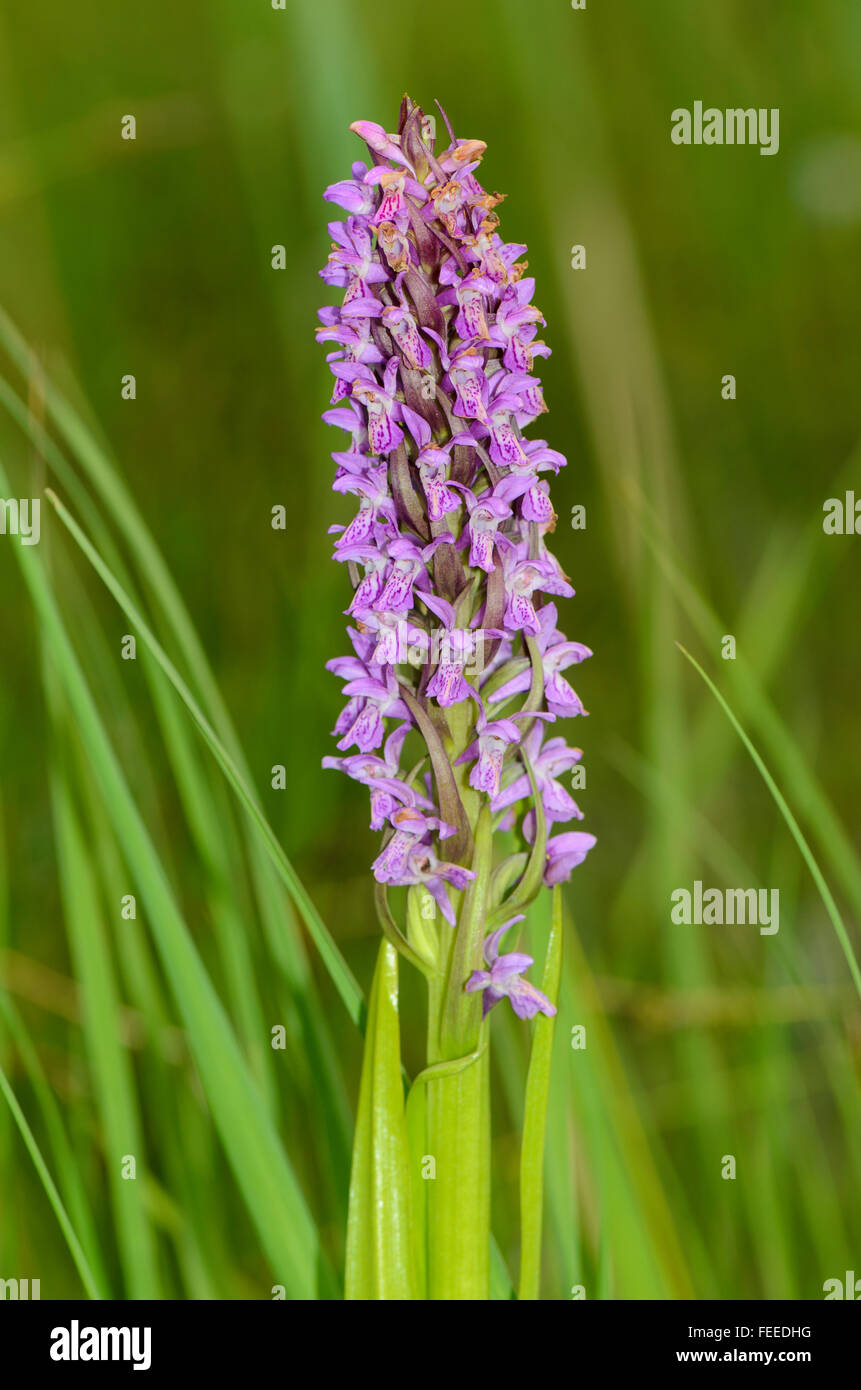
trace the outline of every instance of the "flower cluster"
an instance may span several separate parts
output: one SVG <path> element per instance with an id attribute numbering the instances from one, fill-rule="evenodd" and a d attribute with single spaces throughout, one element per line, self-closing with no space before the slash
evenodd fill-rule
<path id="1" fill-rule="evenodd" d="M 335 491 L 353 495 L 359 510 L 347 526 L 333 526 L 335 559 L 347 567 L 354 591 L 347 612 L 352 653 L 327 664 L 344 682 L 345 705 L 334 730 L 342 756 L 323 760 L 369 788 L 372 828 L 386 832 L 373 872 L 380 885 L 423 885 L 453 927 L 457 897 L 474 876 L 471 855 L 479 810 L 488 806 L 500 841 L 511 847 L 508 897 L 496 907 L 524 906 L 524 895 L 565 879 L 595 843 L 594 835 L 552 829 L 583 816 L 560 779 L 582 756 L 548 729 L 558 719 L 587 713 L 563 672 L 592 653 L 560 632 L 554 596 L 572 597 L 574 590 L 545 541 L 556 523 L 546 475 L 557 473 L 566 460 L 543 440 L 523 434 L 546 410 L 535 361 L 548 355 L 522 245 L 501 240 L 496 209 L 503 195 L 486 192 L 475 176 L 486 148 L 481 140 L 457 140 L 443 112 L 451 143 L 438 154 L 428 118 L 405 97 L 397 135 L 362 120 L 350 127 L 366 144 L 370 158 L 352 165 L 352 177 L 328 187 L 324 197 L 347 213 L 329 226 L 333 248 L 321 278 L 344 293 L 340 305 L 323 308 L 318 338 L 327 345 L 335 386 L 325 420 L 346 433 L 346 447 L 335 453 Z M 553 1006 L 522 979 L 525 955 L 497 956 L 501 927 L 486 940 L 487 972 L 475 972 L 467 987 L 485 990 L 485 1007 L 507 993 L 522 1017 Z"/>

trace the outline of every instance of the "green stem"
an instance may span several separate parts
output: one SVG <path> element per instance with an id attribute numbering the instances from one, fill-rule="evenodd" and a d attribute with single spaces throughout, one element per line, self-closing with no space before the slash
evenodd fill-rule
<path id="1" fill-rule="evenodd" d="M 428 1299 L 488 1301 L 490 1265 L 490 1135 L 489 1054 L 485 1046 L 475 1062 L 449 1075 L 426 1080 L 429 1151 L 435 1159 L 435 1176 L 428 1186 Z"/>
<path id="2" fill-rule="evenodd" d="M 475 847 L 472 864 L 474 877 L 466 890 L 449 960 L 445 996 L 440 1022 L 440 1061 L 456 1058 L 474 1050 L 477 1046 L 482 1016 L 481 1000 L 479 994 L 467 994 L 464 988 L 473 971 L 483 967 L 483 946 L 489 913 L 493 850 L 492 835 L 492 821 L 489 808 L 485 806 L 479 815 L 474 837 Z M 429 1062 L 439 1059 L 428 1057 Z"/>
<path id="3" fill-rule="evenodd" d="M 486 925 L 492 846 L 490 814 L 485 807 L 477 819 L 472 867 L 476 875 L 465 895 L 460 920 L 449 949 L 445 987 L 430 990 L 428 1067 L 421 1077 L 425 1089 L 428 1154 L 434 1158 L 435 1172 L 427 1192 L 427 1291 L 430 1300 L 485 1300 L 489 1299 L 490 1230 L 490 1113 L 488 1027 L 481 1020 L 480 1000 L 464 991 L 467 978 L 480 965 Z"/>

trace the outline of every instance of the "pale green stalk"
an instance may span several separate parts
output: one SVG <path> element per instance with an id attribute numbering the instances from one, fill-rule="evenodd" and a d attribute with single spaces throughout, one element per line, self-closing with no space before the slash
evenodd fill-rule
<path id="1" fill-rule="evenodd" d="M 488 909 L 492 853 L 491 815 L 486 806 L 478 816 L 472 867 L 476 876 L 465 893 L 459 924 L 451 942 L 445 987 L 430 997 L 428 1064 L 434 1074 L 427 1082 L 427 1144 L 435 1168 L 427 1199 L 428 1297 L 433 1300 L 486 1300 L 489 1296 L 490 1219 L 490 1120 L 489 1057 L 486 1044 L 488 1024 L 482 1022 L 480 997 L 464 993 L 464 985 L 474 969 L 480 967 Z"/>

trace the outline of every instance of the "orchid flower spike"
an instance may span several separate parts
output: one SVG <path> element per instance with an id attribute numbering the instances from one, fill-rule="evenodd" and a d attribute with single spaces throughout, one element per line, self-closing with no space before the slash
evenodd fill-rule
<path id="1" fill-rule="evenodd" d="M 562 720 L 587 713 L 563 672 L 592 654 L 560 631 L 556 600 L 575 592 L 547 544 L 556 522 L 548 481 L 566 464 L 563 455 L 527 432 L 547 410 L 536 365 L 549 355 L 522 244 L 504 241 L 495 209 L 502 195 L 487 192 L 478 177 L 487 147 L 480 139 L 456 139 L 443 112 L 443 145 L 420 108 L 405 97 L 395 133 L 369 120 L 352 123 L 366 155 L 323 195 L 344 217 L 328 226 L 332 247 L 321 278 L 342 300 L 321 310 L 318 337 L 326 346 L 334 387 L 324 420 L 346 432 L 347 442 L 335 451 L 333 489 L 346 507 L 333 532 L 335 557 L 351 578 L 349 654 L 327 664 L 342 681 L 346 705 L 334 724 L 339 754 L 323 761 L 368 789 L 372 828 L 385 836 L 371 867 L 390 922 L 387 892 L 407 886 L 458 932 L 467 895 L 486 888 L 481 911 L 467 914 L 483 934 L 468 959 L 488 963 L 457 986 L 468 994 L 482 990 L 484 1013 L 506 995 L 520 1019 L 555 1012 L 554 1005 L 522 976 L 532 959 L 518 952 L 499 955 L 499 940 L 542 888 L 565 880 L 596 842 L 586 831 L 550 832 L 583 815 L 562 781 L 581 756 L 557 731 Z"/>

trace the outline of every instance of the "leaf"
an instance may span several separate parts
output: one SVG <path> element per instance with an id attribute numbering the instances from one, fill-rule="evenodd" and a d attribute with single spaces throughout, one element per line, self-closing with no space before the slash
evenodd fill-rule
<path id="1" fill-rule="evenodd" d="M 104 1135 L 108 1183 L 127 1293 L 132 1300 L 164 1297 L 159 1273 L 155 1238 L 145 1204 L 143 1183 L 125 1181 L 120 1169 L 123 1155 L 130 1154 L 146 1169 L 145 1148 L 133 1069 L 119 1033 L 119 1002 L 110 951 L 84 835 L 76 815 L 65 777 L 55 773 L 52 779 L 52 797 L 65 912 L 73 958 L 81 987 L 84 1033 Z"/>
<path id="2" fill-rule="evenodd" d="M 35 1046 L 22 1017 L 10 997 L 0 984 L 0 1018 L 5 1024 L 22 1065 L 40 1114 L 54 1160 L 58 1186 L 73 1228 L 78 1235 L 96 1286 L 102 1291 L 101 1296 L 110 1298 L 113 1293 L 108 1280 L 86 1184 L 79 1167 L 80 1153 L 75 1150 L 68 1136 L 59 1104 L 49 1084 Z"/>
<path id="3" fill-rule="evenodd" d="M 39 371 L 38 383 L 41 403 L 75 457 L 128 546 L 148 593 L 176 650 L 181 654 L 189 681 L 219 738 L 228 750 L 248 786 L 251 780 L 241 747 L 193 621 L 161 553 L 116 466 L 49 375 Z M 245 821 L 243 828 L 248 846 L 251 871 L 267 937 L 280 966 L 290 980 L 309 1031 L 309 1046 L 321 1056 L 331 1048 L 319 1006 L 314 997 L 310 971 L 301 935 L 289 909 L 290 900 L 299 905 L 289 883 L 287 901 L 282 892 L 283 874 L 274 867 L 254 825 Z M 102 556 L 128 592 L 134 595 L 112 537 L 98 509 L 60 449 L 33 412 L 0 375 L 0 400 L 73 498 L 98 542 Z M 33 372 L 34 353 L 5 313 L 0 308 L 0 342 L 26 377 Z M 360 1020 L 364 1002 L 360 994 L 354 998 L 350 1016 Z"/>
<path id="4" fill-rule="evenodd" d="M 716 699 L 739 736 L 761 775 L 808 866 L 846 959 L 856 989 L 861 997 L 861 971 L 847 931 L 832 894 L 815 858 L 790 808 L 761 757 L 721 693 L 696 660 L 680 643 L 676 643 L 682 653 L 699 674 Z"/>
<path id="5" fill-rule="evenodd" d="M 0 1066 L 0 1091 L 4 1096 L 30 1155 L 61 1228 L 89 1298 L 97 1300 L 104 1296 L 95 1280 L 77 1235 L 72 1226 L 64 1206 L 34 1136 L 4 1072 Z"/>
<path id="6" fill-rule="evenodd" d="M 398 1002 L 398 952 L 388 939 L 381 941 L 369 1004 L 350 1186 L 345 1283 L 346 1300 L 413 1300 L 417 1298 L 416 1255 L 411 1182 L 401 1065 Z"/>
<path id="7" fill-rule="evenodd" d="M 543 798 L 538 787 L 533 767 L 525 750 L 521 745 L 518 750 L 529 779 L 532 796 L 532 805 L 535 815 L 535 836 L 526 867 L 512 894 L 494 910 L 488 914 L 486 926 L 488 932 L 492 931 L 513 915 L 525 909 L 534 899 L 541 888 L 546 861 L 547 827 Z"/>
<path id="8" fill-rule="evenodd" d="M 363 1005 L 362 995 L 358 985 L 268 822 L 234 759 L 212 727 L 196 700 L 139 611 L 62 503 L 52 491 L 45 491 L 61 520 L 123 610 L 186 706 L 201 734 L 262 838 L 265 849 L 299 910 L 348 1011 L 357 1024 L 361 1021 Z"/>
<path id="9" fill-rule="evenodd" d="M 318 1234 L 296 1177 L 243 1058 L 229 1020 L 189 932 L 151 838 L 132 797 L 118 759 L 110 743 L 54 599 L 40 559 L 32 549 L 16 545 L 15 553 L 44 630 L 45 639 L 94 775 L 112 815 L 117 836 L 139 888 L 161 962 L 184 1023 L 194 1057 L 219 1136 L 274 1272 L 292 1298 L 314 1297 L 322 1261 Z M 0 466 L 0 488 L 6 488 L 5 472 Z"/>
<path id="10" fill-rule="evenodd" d="M 526 1089 L 520 1172 L 521 1256 L 519 1295 L 521 1301 L 539 1299 L 544 1182 L 544 1156 L 550 1083 L 552 1052 L 556 1018 L 539 1013 L 534 1022 Z M 557 1001 L 561 974 L 563 930 L 561 890 L 558 885 L 553 890 L 552 917 L 541 988 L 554 1005 Z"/>
<path id="11" fill-rule="evenodd" d="M 432 1301 L 486 1301 L 489 1297 L 491 1272 L 490 1197 L 490 1077 L 487 1020 L 483 1025 L 478 1048 L 467 1058 L 446 1060 L 443 1072 L 431 1075 L 426 1082 L 428 1151 L 436 1161 L 435 1179 L 427 1183 L 428 1295 Z"/>

